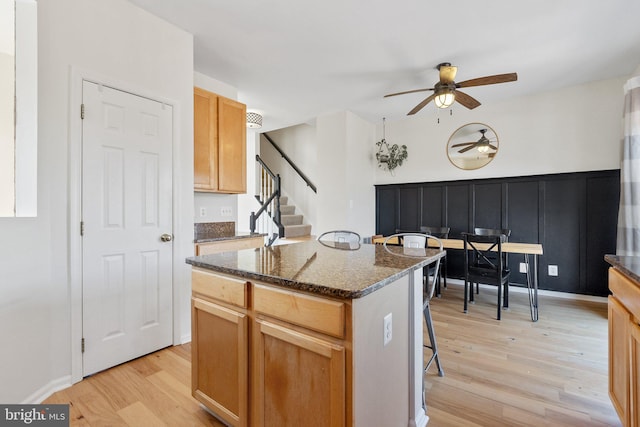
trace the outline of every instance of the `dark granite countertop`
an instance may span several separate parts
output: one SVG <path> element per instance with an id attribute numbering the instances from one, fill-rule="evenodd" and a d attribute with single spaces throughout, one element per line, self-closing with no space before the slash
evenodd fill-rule
<path id="1" fill-rule="evenodd" d="M 194 243 L 202 243 L 232 240 L 255 237 L 265 236 L 267 234 L 255 233 L 236 233 L 235 228 L 235 222 L 221 222 L 199 223 L 194 223 Z"/>
<path id="2" fill-rule="evenodd" d="M 608 263 L 622 272 L 634 280 L 640 283 L 640 257 L 626 256 L 609 255 L 605 255 L 605 259 Z"/>
<path id="3" fill-rule="evenodd" d="M 187 258 L 186 262 L 195 266 L 252 280 L 256 280 L 292 289 L 310 292 L 328 296 L 346 299 L 360 298 L 394 281 L 413 270 L 429 264 L 446 254 L 435 249 L 417 249 L 366 244 L 349 247 L 342 243 L 330 244 L 313 241 L 306 241 L 293 244 L 242 250 Z"/>

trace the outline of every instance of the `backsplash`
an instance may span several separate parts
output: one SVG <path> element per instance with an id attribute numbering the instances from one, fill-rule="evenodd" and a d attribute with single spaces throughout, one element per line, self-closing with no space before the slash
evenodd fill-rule
<path id="1" fill-rule="evenodd" d="M 229 222 L 217 222 L 195 223 L 194 226 L 194 240 L 199 240 L 226 237 L 231 237 L 235 236 L 235 224 L 234 220 Z"/>

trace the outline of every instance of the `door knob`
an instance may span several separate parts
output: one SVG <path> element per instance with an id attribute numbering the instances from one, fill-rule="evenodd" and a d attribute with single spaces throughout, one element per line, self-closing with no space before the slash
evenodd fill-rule
<path id="1" fill-rule="evenodd" d="M 161 235 L 160 238 L 162 242 L 168 242 L 172 241 L 173 237 L 172 234 L 165 233 Z"/>

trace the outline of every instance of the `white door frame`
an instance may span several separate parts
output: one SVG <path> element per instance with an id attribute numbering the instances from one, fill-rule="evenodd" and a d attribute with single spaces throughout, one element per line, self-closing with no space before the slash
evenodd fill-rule
<path id="1" fill-rule="evenodd" d="M 184 256 L 180 256 L 183 237 L 179 227 L 183 218 L 176 202 L 181 196 L 178 165 L 179 153 L 178 147 L 181 111 L 179 102 L 159 96 L 140 86 L 108 77 L 95 72 L 71 66 L 71 73 L 69 107 L 69 202 L 69 228 L 69 267 L 71 346 L 71 383 L 82 381 L 82 351 L 81 347 L 82 331 L 82 240 L 80 234 L 80 226 L 82 207 L 82 172 L 82 121 L 80 115 L 80 106 L 82 102 L 82 82 L 86 80 L 173 106 L 172 162 L 173 180 L 172 186 L 173 194 L 173 222 L 174 242 L 172 258 L 173 332 L 173 345 L 181 343 L 180 328 L 180 286 L 175 285 L 181 283 L 180 274 L 184 266 Z M 192 240 L 192 236 L 187 237 Z"/>

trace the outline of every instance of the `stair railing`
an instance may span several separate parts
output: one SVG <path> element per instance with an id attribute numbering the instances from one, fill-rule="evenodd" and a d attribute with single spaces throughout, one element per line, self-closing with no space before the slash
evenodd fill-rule
<path id="1" fill-rule="evenodd" d="M 278 152 L 289 164 L 303 180 L 304 180 L 308 187 L 310 187 L 314 193 L 317 193 L 317 188 L 310 180 L 298 167 L 280 148 L 267 133 L 262 133 L 262 134 Z"/>
<path id="2" fill-rule="evenodd" d="M 271 246 L 274 241 L 279 237 L 284 237 L 284 227 L 281 221 L 280 199 L 281 189 L 281 181 L 280 176 L 273 173 L 258 155 L 256 155 L 256 160 L 259 166 L 259 176 L 260 180 L 259 189 L 259 194 L 254 195 L 261 206 L 257 212 L 251 212 L 250 217 L 250 229 L 251 233 L 256 233 L 257 223 L 263 213 L 267 213 L 267 217 L 262 217 L 262 232 L 269 228 L 267 246 Z M 272 232 L 272 224 L 277 228 L 277 233 Z"/>

